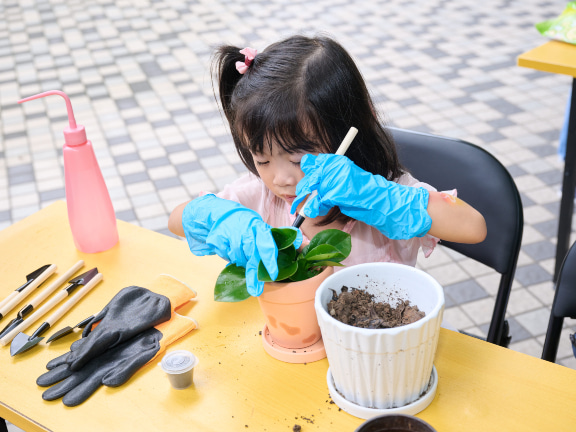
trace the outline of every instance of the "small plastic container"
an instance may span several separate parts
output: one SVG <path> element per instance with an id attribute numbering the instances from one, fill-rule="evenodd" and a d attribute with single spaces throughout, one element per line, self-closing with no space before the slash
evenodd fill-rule
<path id="1" fill-rule="evenodd" d="M 165 355 L 160 364 L 160 366 L 167 375 L 173 388 L 178 390 L 187 388 L 191 386 L 193 382 L 193 375 L 194 367 L 198 364 L 198 360 L 196 356 L 190 352 L 185 350 L 176 350 Z"/>

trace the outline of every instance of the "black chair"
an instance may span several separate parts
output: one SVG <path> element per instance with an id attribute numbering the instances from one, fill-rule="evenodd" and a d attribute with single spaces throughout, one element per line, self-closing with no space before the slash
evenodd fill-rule
<path id="1" fill-rule="evenodd" d="M 542 355 L 542 359 L 552 362 L 555 362 L 561 334 L 564 318 L 576 318 L 576 243 L 574 243 L 566 255 L 560 267 L 556 284 L 554 299 L 552 304 L 550 318 L 543 349 Z"/>
<path id="2" fill-rule="evenodd" d="M 440 191 L 457 188 L 459 197 L 474 207 L 484 216 L 487 226 L 487 238 L 480 244 L 460 244 L 441 240 L 442 245 L 484 264 L 498 272 L 501 277 L 490 325 L 486 340 L 497 345 L 507 347 L 510 341 L 509 326 L 505 316 L 521 244 L 523 228 L 523 214 L 521 198 L 513 179 L 505 167 L 492 155 L 480 147 L 466 141 L 389 127 L 397 146 L 401 162 L 416 179 L 430 184 Z"/>

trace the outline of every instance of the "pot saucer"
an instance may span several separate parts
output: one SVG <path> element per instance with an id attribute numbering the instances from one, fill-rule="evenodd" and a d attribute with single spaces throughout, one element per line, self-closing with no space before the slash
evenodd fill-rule
<path id="1" fill-rule="evenodd" d="M 287 348 L 280 346 L 274 342 L 267 326 L 265 324 L 262 334 L 262 340 L 265 351 L 273 357 L 279 360 L 290 363 L 308 363 L 320 360 L 326 358 L 326 354 L 323 341 L 321 339 L 315 343 L 305 348 Z"/>
<path id="2" fill-rule="evenodd" d="M 431 375 L 428 387 L 424 394 L 414 401 L 409 404 L 397 408 L 381 409 L 364 407 L 359 405 L 344 398 L 342 394 L 336 390 L 335 384 L 329 367 L 327 374 L 327 380 L 329 392 L 332 399 L 337 406 L 348 413 L 356 417 L 367 419 L 386 414 L 401 414 L 414 415 L 422 411 L 429 406 L 435 396 L 438 382 L 438 376 L 435 367 L 433 366 Z"/>

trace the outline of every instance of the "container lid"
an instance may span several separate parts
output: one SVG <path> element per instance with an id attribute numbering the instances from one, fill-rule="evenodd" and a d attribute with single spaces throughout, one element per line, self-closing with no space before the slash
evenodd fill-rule
<path id="1" fill-rule="evenodd" d="M 167 373 L 172 374 L 177 374 L 184 373 L 189 371 L 197 365 L 198 359 L 191 352 L 184 350 L 178 350 L 169 353 L 165 355 L 160 364 L 161 368 Z"/>

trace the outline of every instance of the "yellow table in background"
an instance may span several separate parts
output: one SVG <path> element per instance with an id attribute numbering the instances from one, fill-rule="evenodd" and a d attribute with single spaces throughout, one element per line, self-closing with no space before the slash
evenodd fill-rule
<path id="1" fill-rule="evenodd" d="M 47 345 L 43 342 L 22 355 L 11 358 L 8 346 L 0 348 L 0 415 L 26 431 L 84 432 L 93 431 L 231 431 L 292 431 L 295 424 L 302 425 L 302 431 L 354 431 L 363 421 L 340 410 L 330 399 L 326 381 L 327 359 L 307 364 L 287 364 L 272 358 L 264 351 L 259 333 L 265 323 L 256 299 L 234 304 L 213 302 L 213 284 L 225 263 L 217 257 L 194 257 L 184 242 L 119 221 L 120 243 L 109 251 L 91 255 L 79 253 L 74 247 L 67 221 L 65 203 L 58 202 L 0 232 L 0 299 L 22 284 L 26 274 L 44 264 L 53 263 L 58 266 L 57 274 L 64 271 L 79 259 L 86 260 L 85 270 L 97 265 L 105 279 L 56 325 L 55 329 L 74 324 L 100 310 L 119 289 L 133 284 L 144 286 L 159 273 L 167 273 L 191 285 L 198 293 L 198 300 L 181 308 L 180 313 L 194 317 L 199 323 L 199 328 L 167 349 L 188 349 L 200 358 L 194 373 L 194 386 L 184 390 L 173 390 L 157 360 L 138 371 L 129 382 L 118 388 L 102 387 L 81 406 L 66 408 L 60 401 L 45 402 L 41 397 L 43 389 L 34 384 L 49 360 L 67 351 L 73 337 L 64 338 Z M 573 431 L 576 424 L 576 371 L 444 329 L 441 333 L 435 364 L 439 378 L 437 393 L 431 405 L 418 415 L 441 432 L 506 431 Z"/>
<path id="2" fill-rule="evenodd" d="M 566 146 L 565 163 L 563 176 L 561 206 L 560 206 L 555 263 L 554 281 L 556 281 L 560 267 L 570 245 L 570 238 L 576 186 L 576 45 L 553 40 L 522 54 L 518 58 L 518 65 L 550 73 L 573 76 L 572 83 L 571 110 L 569 116 L 569 127 Z"/>

